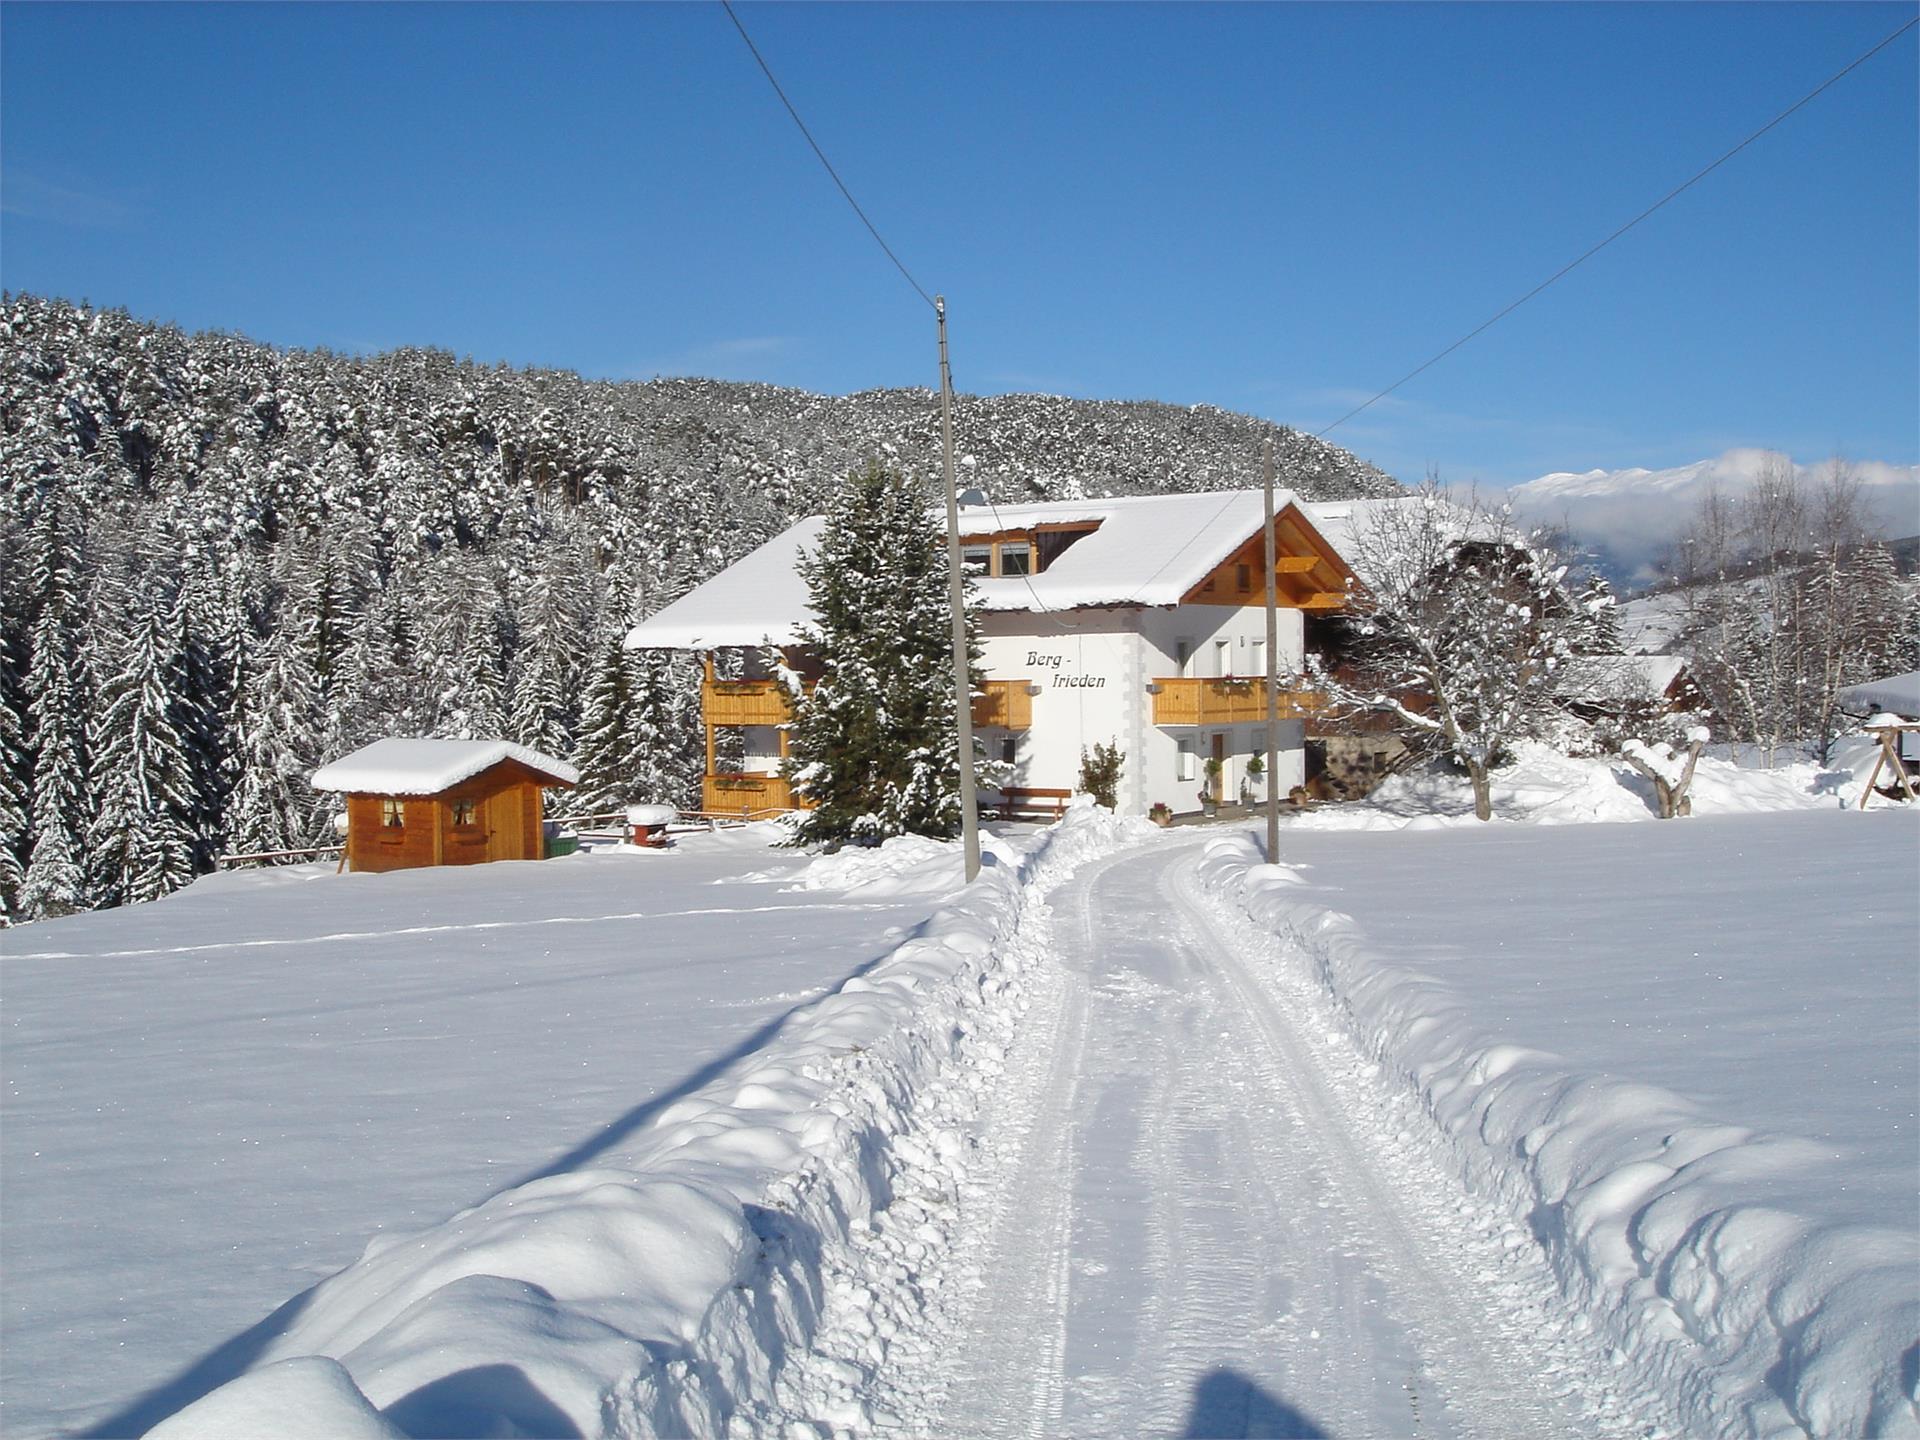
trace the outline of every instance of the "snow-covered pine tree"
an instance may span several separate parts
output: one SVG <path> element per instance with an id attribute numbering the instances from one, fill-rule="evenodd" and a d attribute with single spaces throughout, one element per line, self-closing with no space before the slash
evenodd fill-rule
<path id="1" fill-rule="evenodd" d="M 187 805 L 185 819 L 193 846 L 192 868 L 196 874 L 211 871 L 226 841 L 226 812 L 232 775 L 232 719 L 236 701 L 231 689 L 232 661 L 221 654 L 212 575 L 197 567 L 190 567 L 176 590 L 168 621 L 174 648 L 176 672 L 170 685 L 174 698 L 173 722 L 187 758 Z"/>
<path id="2" fill-rule="evenodd" d="M 89 675 L 80 647 L 79 577 L 83 569 L 80 538 L 58 490 L 44 496 L 29 539 L 34 613 L 25 686 L 32 750 L 31 850 L 21 888 L 21 913 L 29 919 L 56 917 L 87 909 L 92 903 L 83 866 L 87 817 L 91 809 L 86 760 L 86 718 L 90 703 Z"/>
<path id="3" fill-rule="evenodd" d="M 951 676 L 951 628 L 945 543 L 921 487 L 898 470 L 874 462 L 851 476 L 830 508 L 818 549 L 800 563 L 814 620 L 801 634 L 823 668 L 818 684 L 796 701 L 788 772 L 813 808 L 801 816 L 794 834 L 795 844 L 873 844 L 904 832 L 948 838 L 960 830 L 957 730 Z"/>
<path id="4" fill-rule="evenodd" d="M 578 742 L 573 761 L 580 774 L 579 786 L 567 796 L 567 810 L 580 816 L 611 813 L 636 800 L 653 798 L 637 789 L 643 757 L 635 753 L 633 724 L 634 692 L 629 658 L 617 631 L 600 637 L 584 691 Z"/>
<path id="5" fill-rule="evenodd" d="M 23 679 L 18 662 L 18 647 L 11 624 L 0 620 L 0 929 L 13 923 L 19 916 L 29 830 L 28 787 L 31 773 L 25 741 L 26 706 Z"/>
<path id="6" fill-rule="evenodd" d="M 179 659 L 167 618 L 159 604 L 148 605 L 103 691 L 90 738 L 91 783 L 97 806 L 88 834 L 88 866 L 93 890 L 101 904 L 135 903 L 156 899 L 189 882 L 193 875 L 191 762 L 174 720 L 181 698 L 171 689 L 179 674 Z"/>
<path id="7" fill-rule="evenodd" d="M 316 766 L 315 743 L 319 732 L 318 691 L 305 648 L 284 630 L 265 641 L 250 666 L 238 727 L 238 773 L 228 812 L 231 841 L 236 853 L 259 853 L 293 849 L 320 842 L 316 797 L 306 778 Z"/>

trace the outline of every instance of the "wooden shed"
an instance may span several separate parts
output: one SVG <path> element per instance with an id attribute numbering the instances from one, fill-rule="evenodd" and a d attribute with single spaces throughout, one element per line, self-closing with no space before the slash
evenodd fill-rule
<path id="1" fill-rule="evenodd" d="M 353 870 L 375 872 L 435 865 L 543 858 L 543 788 L 573 786 L 579 778 L 575 768 L 529 748 L 501 740 L 390 739 L 380 740 L 316 771 L 310 780 L 316 789 L 342 793 L 346 801 L 345 863 Z"/>

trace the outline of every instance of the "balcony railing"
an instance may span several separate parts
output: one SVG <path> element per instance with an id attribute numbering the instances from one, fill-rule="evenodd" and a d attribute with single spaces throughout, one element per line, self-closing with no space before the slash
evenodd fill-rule
<path id="1" fill-rule="evenodd" d="M 703 683 L 702 696 L 703 713 L 706 724 L 718 726 L 761 726 L 786 724 L 791 717 L 787 688 L 776 679 L 755 680 L 709 681 Z"/>
<path id="2" fill-rule="evenodd" d="M 1013 730 L 1028 730 L 1032 723 L 1032 700 L 1026 679 L 1012 680 L 990 680 L 983 683 L 984 693 L 975 697 L 972 706 L 972 723 L 976 728 L 995 727 Z"/>
<path id="3" fill-rule="evenodd" d="M 772 810 L 789 810 L 797 808 L 790 782 L 775 773 L 723 773 L 705 775 L 702 788 L 702 810 L 716 814 L 734 814 Z"/>
<path id="4" fill-rule="evenodd" d="M 1177 677 L 1153 680 L 1153 723 L 1157 726 L 1189 726 L 1241 723 L 1264 723 L 1267 718 L 1267 683 L 1264 677 L 1185 678 Z M 1280 720 L 1304 719 L 1318 711 L 1326 702 L 1323 694 L 1309 690 L 1282 688 L 1278 694 Z"/>

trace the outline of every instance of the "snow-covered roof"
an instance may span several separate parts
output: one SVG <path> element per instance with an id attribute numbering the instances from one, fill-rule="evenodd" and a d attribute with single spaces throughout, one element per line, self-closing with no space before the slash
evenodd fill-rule
<path id="1" fill-rule="evenodd" d="M 1355 538 L 1377 522 L 1381 515 L 1410 504 L 1418 504 L 1418 496 L 1406 496 L 1369 499 L 1357 499 L 1311 502 L 1306 507 L 1321 534 L 1351 565 L 1355 547 Z"/>
<path id="2" fill-rule="evenodd" d="M 1920 718 L 1920 670 L 1841 689 L 1836 696 L 1841 708 L 1853 713 L 1885 711 L 1910 720 Z"/>
<path id="3" fill-rule="evenodd" d="M 1044 572 L 1027 577 L 975 578 L 980 607 L 997 611 L 1048 611 L 1118 605 L 1171 606 L 1262 528 L 1265 502 L 1259 489 L 962 508 L 959 520 L 963 536 L 1026 530 L 1043 525 L 1098 524 L 1098 528 L 1059 554 Z M 706 649 L 793 643 L 808 616 L 806 588 L 796 562 L 817 543 L 825 519 L 815 517 L 802 521 L 634 627 L 625 640 L 628 648 Z M 1275 497 L 1277 515 L 1291 506 L 1316 530 L 1315 514 L 1283 489 Z"/>
<path id="4" fill-rule="evenodd" d="M 502 740 L 472 740 L 389 738 L 375 742 L 315 771 L 310 780 L 314 788 L 321 791 L 397 795 L 432 795 L 473 777 L 505 760 L 514 760 L 560 784 L 573 785 L 580 779 L 576 768 L 531 748 Z"/>

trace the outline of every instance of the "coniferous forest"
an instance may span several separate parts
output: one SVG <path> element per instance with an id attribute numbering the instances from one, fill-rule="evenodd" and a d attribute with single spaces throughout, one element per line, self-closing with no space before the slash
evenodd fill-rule
<path id="1" fill-rule="evenodd" d="M 761 385 L 692 380 L 599 383 L 565 372 L 487 366 L 426 349 L 362 357 L 274 348 L 233 335 L 197 334 L 62 302 L 8 294 L 0 315 L 0 919 L 30 919 L 157 897 L 212 867 L 218 854 L 300 848 L 330 841 L 331 802 L 306 782 L 317 765 L 382 735 L 505 736 L 572 760 L 584 779 L 560 804 L 583 815 L 641 798 L 692 803 L 698 778 L 697 676 L 691 657 L 622 653 L 624 630 L 817 507 L 846 473 L 877 455 L 919 474 L 938 475 L 938 411 L 931 391 L 894 390 L 831 398 Z M 1343 451 L 1267 422 L 1210 408 L 1020 396 L 960 397 L 954 419 L 965 480 L 1002 500 L 1236 487 L 1256 483 L 1260 440 L 1272 434 L 1283 482 L 1311 498 L 1389 492 L 1394 481 Z"/>

